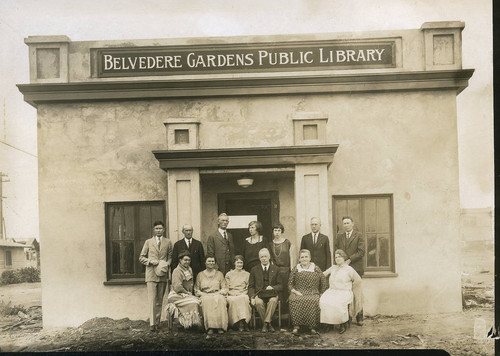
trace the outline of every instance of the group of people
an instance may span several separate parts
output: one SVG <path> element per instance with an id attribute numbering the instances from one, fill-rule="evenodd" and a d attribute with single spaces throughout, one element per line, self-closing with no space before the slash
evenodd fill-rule
<path id="1" fill-rule="evenodd" d="M 291 242 L 283 236 L 284 228 L 280 222 L 273 227 L 273 239 L 268 243 L 262 235 L 262 224 L 258 221 L 249 222 L 249 237 L 245 239 L 241 253 L 235 255 L 233 239 L 227 228 L 230 219 L 225 213 L 218 216 L 218 230 L 208 237 L 206 256 L 201 242 L 193 238 L 193 227 L 187 224 L 182 227 L 184 238 L 172 244 L 170 239 L 163 237 L 164 225 L 160 220 L 154 223 L 154 237 L 146 241 L 140 255 L 140 262 L 146 266 L 146 280 L 148 295 L 150 328 L 153 332 L 158 329 L 162 307 L 162 303 L 168 280 L 169 267 L 172 271 L 166 311 L 185 329 L 196 327 L 206 330 L 207 334 L 224 333 L 230 327 L 243 331 L 248 330 L 253 306 L 261 318 L 263 332 L 274 331 L 271 321 L 279 302 L 287 305 L 294 335 L 304 326 L 314 333 L 322 323 L 327 330 L 337 324 L 340 333 L 345 332 L 349 321 L 355 319 L 359 326 L 363 324 L 361 281 L 363 270 L 364 242 L 361 234 L 353 229 L 352 217 L 343 217 L 344 233 L 338 235 L 335 244 L 333 266 L 328 237 L 320 233 L 321 223 L 318 218 L 311 218 L 311 233 L 302 237 L 297 266 L 291 267 Z"/>

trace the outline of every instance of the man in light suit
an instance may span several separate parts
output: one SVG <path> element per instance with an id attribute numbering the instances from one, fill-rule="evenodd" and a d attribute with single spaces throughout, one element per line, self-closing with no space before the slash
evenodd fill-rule
<path id="1" fill-rule="evenodd" d="M 146 266 L 145 279 L 147 286 L 149 311 L 150 327 L 150 331 L 157 331 L 160 320 L 163 298 L 167 286 L 169 275 L 168 271 L 172 260 L 172 252 L 173 248 L 170 239 L 163 237 L 164 225 L 163 221 L 155 221 L 153 225 L 154 233 L 153 237 L 145 241 L 144 245 L 139 257 L 139 261 Z"/>
<path id="2" fill-rule="evenodd" d="M 364 273 L 364 261 L 363 257 L 365 253 L 365 246 L 364 239 L 361 233 L 353 230 L 354 225 L 352 217 L 346 216 L 342 218 L 345 233 L 337 235 L 335 246 L 335 250 L 340 249 L 344 251 L 349 258 L 345 261 L 362 277 Z M 363 312 L 362 309 L 356 317 L 358 325 L 363 325 Z"/>
<path id="3" fill-rule="evenodd" d="M 328 237 L 325 235 L 320 233 L 321 223 L 320 219 L 316 217 L 312 217 L 310 221 L 311 230 L 312 232 L 302 237 L 300 250 L 305 249 L 309 250 L 311 254 L 311 262 L 313 262 L 323 271 L 324 271 L 331 266 L 331 254 Z"/>
<path id="4" fill-rule="evenodd" d="M 225 276 L 226 273 L 231 270 L 232 263 L 235 255 L 234 246 L 232 236 L 229 232 L 226 231 L 229 221 L 228 217 L 224 212 L 218 216 L 218 230 L 210 235 L 207 240 L 207 256 L 215 257 L 220 271 Z"/>
<path id="5" fill-rule="evenodd" d="M 193 233 L 193 227 L 190 225 L 184 225 L 182 228 L 182 233 L 184 234 L 184 238 L 176 242 L 173 247 L 172 258 L 172 270 L 176 268 L 179 262 L 178 257 L 180 253 L 184 251 L 188 251 L 190 255 L 191 259 L 190 267 L 192 268 L 193 276 L 193 282 L 196 283 L 196 278 L 198 273 L 205 269 L 205 258 L 203 246 L 201 242 L 197 240 L 192 237 Z"/>
<path id="6" fill-rule="evenodd" d="M 259 251 L 260 264 L 253 267 L 250 273 L 248 288 L 248 294 L 252 306 L 255 306 L 263 322 L 262 332 L 275 331 L 271 324 L 272 317 L 276 309 L 279 299 L 278 294 L 283 289 L 282 280 L 279 267 L 275 266 L 270 263 L 270 254 L 268 248 L 264 248 Z"/>

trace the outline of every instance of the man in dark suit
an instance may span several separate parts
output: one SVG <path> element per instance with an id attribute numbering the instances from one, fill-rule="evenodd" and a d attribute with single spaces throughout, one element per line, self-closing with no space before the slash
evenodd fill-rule
<path id="1" fill-rule="evenodd" d="M 331 266 L 331 253 L 330 249 L 329 240 L 327 236 L 320 233 L 321 223 L 320 219 L 316 217 L 312 217 L 310 222 L 311 224 L 311 233 L 303 236 L 301 241 L 301 245 L 300 249 L 306 249 L 310 251 L 311 255 L 311 262 L 313 262 L 323 271 L 324 271 Z"/>
<path id="2" fill-rule="evenodd" d="M 343 250 L 347 254 L 348 258 L 345 262 L 348 264 L 362 277 L 364 273 L 364 261 L 363 257 L 365 253 L 365 246 L 364 239 L 361 233 L 353 230 L 354 225 L 352 217 L 347 216 L 342 218 L 345 233 L 337 235 L 335 246 L 335 250 L 339 249 Z M 356 318 L 359 326 L 363 325 L 363 312 L 362 309 Z"/>
<path id="3" fill-rule="evenodd" d="M 190 225 L 184 225 L 182 228 L 182 233 L 184 234 L 184 238 L 175 242 L 173 247 L 172 258 L 172 270 L 176 268 L 179 262 L 178 257 L 180 253 L 187 250 L 190 254 L 191 260 L 190 266 L 191 266 L 193 274 L 193 281 L 195 284 L 198 273 L 205 269 L 204 258 L 205 258 L 203 246 L 201 242 L 197 240 L 192 237 L 193 233 L 193 227 Z"/>
<path id="4" fill-rule="evenodd" d="M 260 264 L 253 267 L 250 273 L 248 289 L 248 293 L 252 307 L 255 306 L 263 322 L 262 332 L 275 331 L 271 324 L 272 317 L 276 309 L 278 302 L 278 294 L 283 288 L 279 272 L 279 268 L 274 265 L 270 264 L 270 254 L 268 248 L 264 248 L 259 251 Z"/>
<path id="5" fill-rule="evenodd" d="M 231 270 L 232 263 L 235 255 L 234 246 L 232 236 L 229 232 L 226 231 L 229 221 L 228 217 L 224 212 L 218 216 L 218 230 L 210 235 L 207 240 L 207 256 L 215 257 L 219 269 L 224 275 Z"/>
<path id="6" fill-rule="evenodd" d="M 167 285 L 169 276 L 168 270 L 171 264 L 173 247 L 170 239 L 162 236 L 164 231 L 164 223 L 160 221 L 155 221 L 153 225 L 154 235 L 153 237 L 145 241 L 144 245 L 139 257 L 139 261 L 146 266 L 145 277 L 147 288 L 149 309 L 150 331 L 157 331 L 159 326 L 163 300 Z"/>

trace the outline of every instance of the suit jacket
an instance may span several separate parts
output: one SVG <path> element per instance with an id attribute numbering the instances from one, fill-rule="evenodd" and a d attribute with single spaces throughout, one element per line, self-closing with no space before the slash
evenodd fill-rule
<path id="1" fill-rule="evenodd" d="M 364 273 L 364 261 L 363 257 L 365 253 L 365 248 L 364 239 L 361 233 L 357 231 L 353 230 L 350 238 L 348 240 L 346 237 L 346 233 L 338 234 L 335 245 L 335 250 L 342 249 L 346 253 L 348 257 L 351 261 L 350 266 L 362 277 Z"/>
<path id="2" fill-rule="evenodd" d="M 184 238 L 175 242 L 173 247 L 172 258 L 172 270 L 176 268 L 179 262 L 178 255 L 182 252 L 188 250 L 190 254 L 191 258 L 191 266 L 193 273 L 193 279 L 195 280 L 198 273 L 205 269 L 204 258 L 205 258 L 203 246 L 201 242 L 193 238 L 191 240 L 190 246 L 188 249 Z"/>
<path id="3" fill-rule="evenodd" d="M 146 266 L 145 277 L 145 282 L 164 282 L 168 281 L 169 275 L 171 273 L 166 273 L 166 275 L 161 277 L 157 276 L 154 270 L 154 266 L 151 262 L 163 260 L 167 261 L 168 264 L 171 264 L 172 258 L 172 251 L 173 249 L 172 244 L 169 238 L 161 237 L 160 247 L 159 249 L 155 237 L 153 237 L 145 241 L 145 242 L 139 257 L 139 261 Z"/>
<path id="4" fill-rule="evenodd" d="M 312 233 L 303 236 L 301 241 L 301 245 L 300 249 L 308 249 L 311 253 L 311 261 L 315 263 L 323 272 L 332 265 L 330 246 L 328 237 L 326 235 L 319 233 L 316 244 L 313 243 Z"/>
<path id="5" fill-rule="evenodd" d="M 264 275 L 261 263 L 253 267 L 250 273 L 248 291 L 249 299 L 259 294 L 260 292 L 264 290 Z M 281 291 L 282 291 L 283 287 L 280 276 L 280 268 L 273 264 L 269 264 L 269 285 L 277 292 L 276 295 Z"/>
<path id="6" fill-rule="evenodd" d="M 207 256 L 215 257 L 219 270 L 223 273 L 224 277 L 226 273 L 231 270 L 232 262 L 235 256 L 233 239 L 231 234 L 226 230 L 227 240 L 223 238 L 223 237 L 218 230 L 208 237 L 207 242 Z"/>

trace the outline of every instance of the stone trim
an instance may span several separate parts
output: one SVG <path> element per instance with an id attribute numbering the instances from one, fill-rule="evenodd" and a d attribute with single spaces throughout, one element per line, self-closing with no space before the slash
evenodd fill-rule
<path id="1" fill-rule="evenodd" d="M 464 70 L 451 70 L 391 73 L 343 74 L 315 75 L 293 75 L 285 77 L 267 77 L 212 79 L 133 81 L 103 82 L 17 84 L 18 88 L 24 94 L 24 100 L 36 108 L 38 104 L 51 103 L 93 101 L 130 100 L 231 96 L 254 95 L 278 95 L 328 93 L 394 91 L 452 89 L 458 94 L 468 86 L 468 81 L 474 72 L 473 68 Z"/>
<path id="2" fill-rule="evenodd" d="M 329 165 L 332 163 L 334 154 L 338 148 L 339 144 L 332 144 L 331 145 L 301 146 L 254 148 L 205 149 L 195 150 L 186 150 L 180 151 L 156 150 L 152 152 L 159 162 L 160 168 L 165 169 L 185 168 L 224 167 L 267 167 L 272 166 L 274 167 L 301 164 L 325 163 Z"/>

